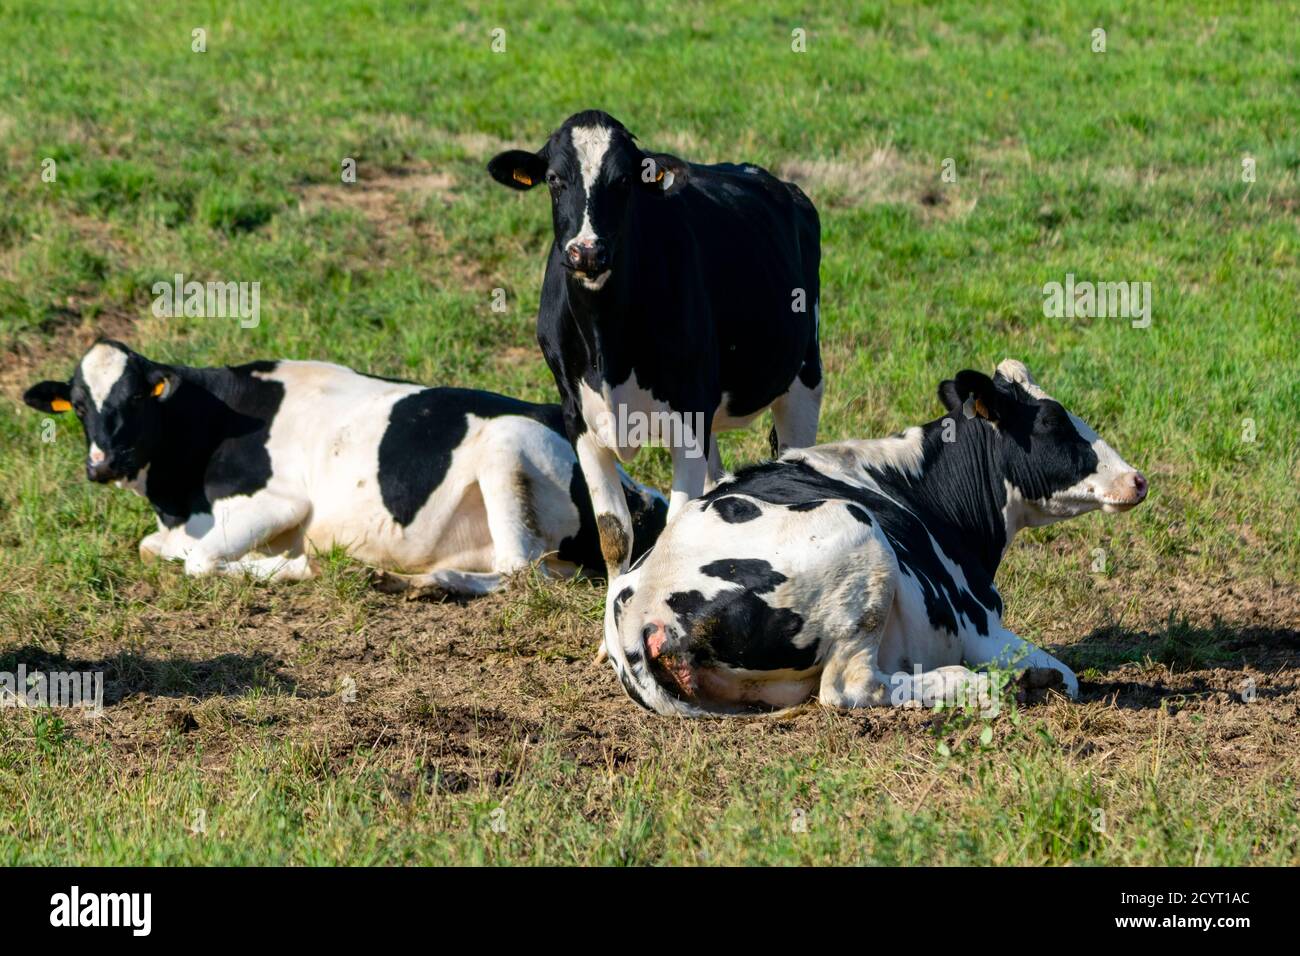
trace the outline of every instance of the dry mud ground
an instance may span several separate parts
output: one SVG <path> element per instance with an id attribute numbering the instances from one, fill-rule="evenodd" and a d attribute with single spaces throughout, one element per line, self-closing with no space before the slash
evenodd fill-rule
<path id="1" fill-rule="evenodd" d="M 344 761 L 356 748 L 368 748 L 398 774 L 421 767 L 451 791 L 500 786 L 519 770 L 520 752 L 544 739 L 555 742 L 583 773 L 624 772 L 671 749 L 687 723 L 644 713 L 626 698 L 607 665 L 593 663 L 601 629 L 574 606 L 599 602 L 603 592 L 589 583 L 556 584 L 524 580 L 512 592 L 466 602 L 409 600 L 374 593 L 348 605 L 298 586 L 251 589 L 232 604 L 141 614 L 131 652 L 114 642 L 81 641 L 69 655 L 9 644 L 8 655 L 45 670 L 105 671 L 105 714 L 73 723 L 76 736 L 109 744 L 115 761 L 153 766 L 158 756 L 200 749 L 204 767 L 218 772 L 230 751 L 275 738 L 325 745 L 330 761 Z M 1103 765 L 1144 749 L 1154 734 L 1187 731 L 1225 775 L 1293 768 L 1300 738 L 1300 589 L 1271 581 L 1198 592 L 1171 581 L 1142 593 L 1143 618 L 1126 628 L 1101 627 L 1052 648 L 1081 671 L 1081 700 L 1074 704 L 1054 696 L 1027 711 L 1047 719 L 1064 754 Z M 962 733 L 947 715 L 899 710 L 833 714 L 811 705 L 790 715 L 697 722 L 702 732 L 746 762 L 810 751 L 829 734 L 865 747 L 901 736 L 921 753 L 932 753 L 936 736 Z M 131 599 L 149 605 L 151 585 L 141 581 Z M 1167 609 L 1177 606 L 1184 622 L 1171 628 Z M 243 698 L 260 688 L 252 710 Z"/>

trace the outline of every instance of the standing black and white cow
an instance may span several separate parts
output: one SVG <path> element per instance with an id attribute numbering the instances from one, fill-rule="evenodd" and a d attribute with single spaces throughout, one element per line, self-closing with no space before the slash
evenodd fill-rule
<path id="1" fill-rule="evenodd" d="M 156 363 L 115 341 L 100 340 L 87 351 L 68 382 L 44 381 L 26 391 L 24 402 L 45 412 L 75 411 L 86 433 L 88 479 L 117 483 L 147 497 L 158 518 L 158 530 L 140 541 L 141 557 L 184 560 L 186 574 L 240 574 L 269 579 L 308 579 L 318 573 L 311 551 L 341 546 L 366 564 L 397 572 L 379 580 L 388 589 L 424 588 L 471 596 L 498 589 L 506 576 L 542 558 L 554 574 L 603 567 L 589 497 L 557 405 L 536 405 L 484 391 L 422 386 L 367 376 L 337 365 L 302 361 L 265 361 L 232 367 L 196 368 Z M 620 474 L 620 488 L 635 519 L 634 548 L 644 549 L 663 527 L 666 500 Z"/>
<path id="2" fill-rule="evenodd" d="M 967 668 L 991 665 L 1019 671 L 1039 686 L 1054 679 L 1073 697 L 1079 685 L 1070 668 L 1005 629 L 993 576 L 1015 531 L 1095 511 L 1128 511 L 1146 498 L 1147 481 L 1090 428 L 1037 386 L 1022 363 L 1007 359 L 992 377 L 965 370 L 938 388 L 948 415 L 890 438 L 827 444 L 787 453 L 781 460 L 754 466 L 723 482 L 671 523 L 654 548 L 628 573 L 611 582 L 605 624 L 606 650 L 622 684 L 635 701 L 662 714 L 700 715 L 792 706 L 816 694 L 823 705 L 847 708 L 989 699 L 990 679 Z"/>
<path id="3" fill-rule="evenodd" d="M 644 444 L 669 445 L 673 464 L 669 519 L 723 474 L 713 433 L 745 426 L 771 406 L 779 450 L 814 443 L 823 387 L 818 340 L 820 229 L 817 211 L 800 189 L 753 165 L 699 165 L 639 148 L 624 126 L 605 112 L 589 111 L 571 116 L 536 153 L 513 149 L 493 157 L 488 170 L 497 181 L 523 191 L 545 182 L 551 197 L 554 237 L 547 262 L 538 317 L 538 339 L 561 392 L 565 421 L 593 498 L 605 560 L 612 574 L 627 568 L 631 527 L 618 481 L 617 461 L 630 461 Z"/>

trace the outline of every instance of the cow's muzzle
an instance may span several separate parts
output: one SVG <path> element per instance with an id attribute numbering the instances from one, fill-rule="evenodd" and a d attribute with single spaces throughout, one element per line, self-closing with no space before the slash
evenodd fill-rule
<path id="1" fill-rule="evenodd" d="M 86 462 L 86 472 L 88 480 L 98 483 L 107 483 L 124 477 L 119 471 L 110 465 L 108 460 L 97 462 Z"/>
<path id="2" fill-rule="evenodd" d="M 599 240 L 575 242 L 568 243 L 565 252 L 566 265 L 571 269 L 593 279 L 609 269 L 610 257 L 605 244 Z"/>
<path id="3" fill-rule="evenodd" d="M 677 636 L 664 622 L 655 620 L 646 624 L 641 634 L 646 659 L 660 684 L 681 699 L 689 701 L 697 699 L 699 688 L 696 671 L 688 651 L 683 647 Z"/>
<path id="4" fill-rule="evenodd" d="M 1111 512 L 1128 510 L 1142 503 L 1146 498 L 1149 486 L 1147 481 L 1141 473 L 1135 470 L 1120 475 L 1111 484 L 1101 500 L 1104 511 Z"/>

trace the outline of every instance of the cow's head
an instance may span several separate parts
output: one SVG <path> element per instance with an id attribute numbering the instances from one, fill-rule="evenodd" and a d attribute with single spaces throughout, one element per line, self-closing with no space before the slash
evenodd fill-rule
<path id="1" fill-rule="evenodd" d="M 101 338 L 87 351 L 68 382 L 44 381 L 29 388 L 24 395 L 25 404 L 48 413 L 75 412 L 83 425 L 88 447 L 86 466 L 87 476 L 91 481 L 134 480 L 140 470 L 149 464 L 161 433 L 162 405 L 171 398 L 181 381 L 171 368 L 154 363 L 117 342 Z"/>
<path id="2" fill-rule="evenodd" d="M 537 152 L 510 149 L 492 158 L 487 169 L 498 182 L 515 189 L 528 190 L 544 182 L 550 190 L 556 246 L 572 279 L 591 292 L 600 290 L 618 264 L 626 224 L 637 202 L 656 201 L 678 192 L 685 185 L 689 171 L 686 162 L 667 154 L 645 152 L 638 148 L 633 137 L 619 121 L 601 111 L 586 111 L 570 117 Z"/>
<path id="3" fill-rule="evenodd" d="M 1087 424 L 1037 386 L 1024 363 L 1007 358 L 998 367 L 993 378 L 967 369 L 939 385 L 939 397 L 950 412 L 986 425 L 998 451 L 998 458 L 1012 499 L 1009 503 L 1020 510 L 1020 524 L 1033 526 L 1047 524 L 1098 509 L 1110 512 L 1129 510 L 1144 501 L 1149 486 L 1143 475 L 1129 464 Z"/>

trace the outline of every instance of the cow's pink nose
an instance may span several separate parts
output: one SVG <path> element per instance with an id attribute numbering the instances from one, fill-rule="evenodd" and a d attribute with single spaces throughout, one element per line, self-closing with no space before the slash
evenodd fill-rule
<path id="1" fill-rule="evenodd" d="M 655 660 L 663 653 L 664 647 L 667 642 L 667 633 L 662 621 L 650 621 L 643 630 L 643 635 L 647 653 L 651 660 Z"/>
<path id="2" fill-rule="evenodd" d="M 1139 472 L 1135 471 L 1132 476 L 1132 482 L 1136 501 L 1140 502 L 1144 500 L 1148 489 L 1148 483 L 1144 476 Z"/>

